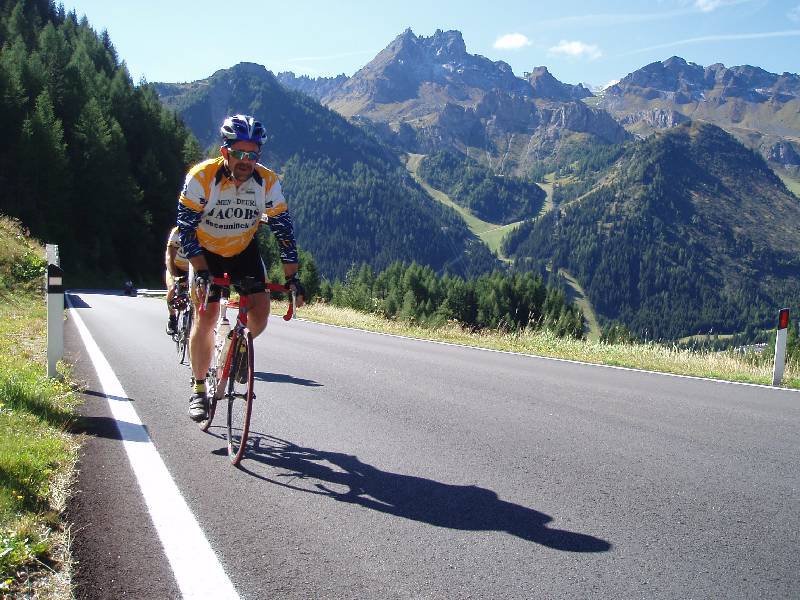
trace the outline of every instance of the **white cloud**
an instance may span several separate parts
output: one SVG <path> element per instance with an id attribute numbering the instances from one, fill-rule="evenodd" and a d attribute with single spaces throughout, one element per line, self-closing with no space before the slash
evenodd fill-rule
<path id="1" fill-rule="evenodd" d="M 694 0 L 694 7 L 702 12 L 711 12 L 721 7 L 750 3 L 753 0 Z"/>
<path id="2" fill-rule="evenodd" d="M 525 35 L 518 33 L 509 33 L 498 38 L 494 44 L 494 49 L 518 49 L 530 45 L 532 43 Z"/>
<path id="3" fill-rule="evenodd" d="M 617 84 L 621 80 L 617 79 L 615 79 L 610 81 L 601 87 L 602 90 L 608 89 L 610 87 Z"/>
<path id="4" fill-rule="evenodd" d="M 695 0 L 695 7 L 704 12 L 710 12 L 714 10 L 723 4 L 722 0 Z"/>
<path id="5" fill-rule="evenodd" d="M 558 55 L 576 58 L 587 58 L 593 61 L 603 55 L 601 51 L 596 45 L 587 44 L 580 41 L 573 41 L 561 40 L 558 45 L 551 47 L 548 51 L 549 54 Z"/>
<path id="6" fill-rule="evenodd" d="M 789 19 L 796 22 L 800 22 L 800 5 L 798 5 L 788 11 L 787 15 Z"/>

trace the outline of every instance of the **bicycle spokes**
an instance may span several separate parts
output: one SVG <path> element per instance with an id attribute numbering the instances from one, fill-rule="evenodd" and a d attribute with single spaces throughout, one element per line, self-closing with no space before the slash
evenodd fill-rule
<path id="1" fill-rule="evenodd" d="M 248 329 L 243 329 L 238 335 L 231 347 L 232 357 L 228 379 L 226 396 L 228 412 L 227 416 L 228 450 L 230 459 L 233 464 L 238 464 L 244 454 L 246 448 L 253 400 L 253 348 L 252 337 Z"/>

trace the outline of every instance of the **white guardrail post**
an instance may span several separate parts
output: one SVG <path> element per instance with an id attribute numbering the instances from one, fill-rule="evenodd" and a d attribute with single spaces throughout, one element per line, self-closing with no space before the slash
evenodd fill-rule
<path id="1" fill-rule="evenodd" d="M 53 244 L 46 244 L 47 258 L 46 282 L 47 304 L 47 377 L 52 378 L 58 377 L 57 362 L 63 358 L 64 350 L 64 299 L 63 272 L 59 265 L 60 261 L 58 251 L 58 246 Z"/>
<path id="2" fill-rule="evenodd" d="M 780 386 L 784 374 L 786 353 L 787 337 L 787 332 L 789 321 L 789 308 L 780 309 L 778 327 L 776 337 L 776 341 L 774 359 L 773 386 Z"/>

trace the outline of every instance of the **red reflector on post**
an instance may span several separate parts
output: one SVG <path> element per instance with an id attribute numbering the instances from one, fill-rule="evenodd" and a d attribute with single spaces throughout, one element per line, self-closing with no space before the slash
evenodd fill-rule
<path id="1" fill-rule="evenodd" d="M 780 310 L 779 317 L 779 322 L 778 329 L 784 329 L 788 328 L 789 320 L 789 309 L 785 308 Z"/>

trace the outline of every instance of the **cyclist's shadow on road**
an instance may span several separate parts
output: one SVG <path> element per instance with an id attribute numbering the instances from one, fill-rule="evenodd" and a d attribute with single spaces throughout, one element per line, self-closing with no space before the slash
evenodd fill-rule
<path id="1" fill-rule="evenodd" d="M 298 378 L 287 374 L 256 371 L 254 371 L 254 381 L 287 383 L 291 384 L 312 387 L 323 387 L 323 385 L 315 381 L 302 378 Z"/>
<path id="2" fill-rule="evenodd" d="M 248 448 L 246 460 L 253 460 L 285 471 L 272 477 L 263 476 L 240 464 L 240 468 L 251 475 L 291 489 L 328 496 L 338 501 L 356 504 L 378 511 L 446 528 L 481 531 L 505 531 L 520 538 L 559 550 L 578 552 L 602 552 L 611 549 L 611 544 L 605 540 L 585 534 L 550 528 L 546 526 L 552 519 L 549 515 L 499 499 L 494 491 L 475 486 L 451 485 L 420 477 L 382 471 L 359 460 L 356 456 L 301 447 L 277 438 L 251 432 L 252 446 Z M 298 485 L 297 480 L 305 480 L 306 485 Z"/>

